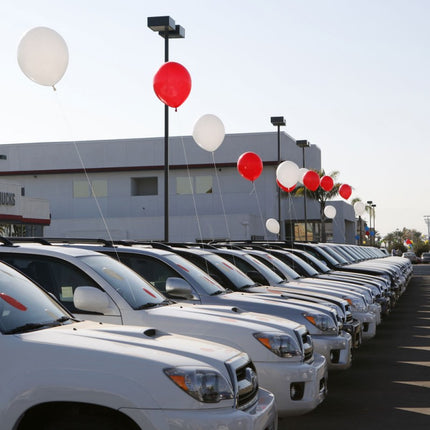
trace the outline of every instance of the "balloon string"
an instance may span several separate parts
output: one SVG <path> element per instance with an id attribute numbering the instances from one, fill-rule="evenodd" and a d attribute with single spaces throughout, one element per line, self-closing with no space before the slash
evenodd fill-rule
<path id="1" fill-rule="evenodd" d="M 83 170 L 90 189 L 91 191 L 91 195 L 94 200 L 96 204 L 97 209 L 105 229 L 108 237 L 111 242 L 113 242 L 113 239 L 111 233 L 96 195 L 86 168 L 79 150 L 76 140 L 72 137 L 72 141 L 75 149 Z M 66 118 L 65 112 L 61 104 L 58 93 L 55 90 L 57 104 L 62 115 L 70 136 L 74 136 L 71 131 L 71 127 L 67 117 Z M 131 296 L 136 300 L 135 294 L 133 288 L 131 288 L 130 281 L 127 279 L 125 283 Z M 119 256 L 115 248 L 116 257 L 119 261 Z"/>
<path id="2" fill-rule="evenodd" d="M 88 173 L 79 150 L 76 140 L 72 138 L 72 142 L 76 151 L 79 160 L 81 165 L 88 184 L 91 191 L 91 195 L 93 198 L 104 226 L 110 241 L 113 241 L 111 234 L 102 210 L 92 184 Z M 68 129 L 69 134 L 72 136 L 70 124 L 67 118 L 63 109 L 57 92 L 55 93 L 57 102 L 64 121 Z"/>
<path id="3" fill-rule="evenodd" d="M 221 203 L 227 232 L 227 238 L 231 240 L 231 235 L 228 222 L 224 204 L 222 190 L 220 184 L 219 176 L 217 173 L 217 169 L 214 155 L 214 151 L 212 151 L 212 156 L 215 173 L 216 178 L 219 191 L 220 195 Z"/>
<path id="4" fill-rule="evenodd" d="M 256 182 L 252 181 L 252 188 L 253 188 L 250 194 L 255 193 L 257 204 L 259 212 L 260 218 L 262 224 L 264 235 L 264 239 L 267 240 L 266 230 L 260 203 L 259 201 L 258 194 L 256 190 L 255 183 Z"/>
<path id="5" fill-rule="evenodd" d="M 188 160 L 184 142 L 184 139 L 182 135 L 181 137 L 181 141 L 183 149 L 184 155 L 187 171 L 188 178 L 189 180 L 193 203 L 196 219 L 199 235 L 201 243 L 203 240 L 202 232 L 201 227 L 200 220 L 198 215 L 197 206 L 195 198 L 194 189 L 192 181 L 191 173 L 190 172 Z"/>
<path id="6" fill-rule="evenodd" d="M 293 199 L 290 193 L 288 193 L 288 209 L 289 221 L 290 234 L 291 240 L 293 244 L 292 246 L 294 247 L 294 224 L 293 222 L 298 220 L 297 215 L 296 213 Z M 286 235 L 287 237 L 287 231 L 286 233 L 285 237 Z"/>

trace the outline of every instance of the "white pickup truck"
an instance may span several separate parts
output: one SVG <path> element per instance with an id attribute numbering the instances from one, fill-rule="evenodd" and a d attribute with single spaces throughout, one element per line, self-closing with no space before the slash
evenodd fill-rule
<path id="1" fill-rule="evenodd" d="M 94 251 L 68 246 L 57 246 L 25 243 L 21 245 L 0 245 L 0 259 L 12 265 L 33 279 L 59 299 L 63 305 L 80 318 L 108 323 L 150 326 L 160 330 L 226 344 L 247 353 L 255 365 L 261 386 L 274 394 L 279 416 L 304 414 L 316 408 L 327 396 L 327 361 L 322 355 L 314 354 L 312 341 L 305 326 L 283 318 L 243 311 L 235 306 L 177 304 L 167 299 L 150 284 L 127 266 L 106 255 Z"/>
<path id="2" fill-rule="evenodd" d="M 75 319 L 49 295 L 13 268 L 0 262 L 0 430 L 124 430 L 235 429 L 276 430 L 277 416 L 273 394 L 259 387 L 255 368 L 247 354 L 230 347 L 189 337 L 174 335 L 148 327 L 117 326 L 89 321 L 82 322 Z"/>

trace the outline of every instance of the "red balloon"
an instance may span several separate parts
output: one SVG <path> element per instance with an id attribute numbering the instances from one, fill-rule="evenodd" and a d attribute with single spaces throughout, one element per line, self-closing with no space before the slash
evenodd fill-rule
<path id="1" fill-rule="evenodd" d="M 352 192 L 352 190 L 350 186 L 346 184 L 344 184 L 340 186 L 339 190 L 339 194 L 346 200 L 351 196 Z"/>
<path id="2" fill-rule="evenodd" d="M 171 107 L 176 108 L 180 106 L 187 98 L 191 90 L 191 77 L 187 69 L 179 63 L 173 62 L 168 62 L 163 65 L 154 76 L 153 85 L 154 90 L 157 96 L 162 102 Z"/>
<path id="3" fill-rule="evenodd" d="M 309 170 L 303 177 L 303 183 L 305 187 L 311 191 L 316 191 L 318 188 L 320 184 L 320 179 L 319 175 L 315 171 Z"/>
<path id="4" fill-rule="evenodd" d="M 276 179 L 276 182 L 279 187 L 284 191 L 289 193 L 290 192 L 294 190 L 296 186 L 296 184 L 289 188 L 285 187 L 280 183 L 278 179 Z"/>
<path id="5" fill-rule="evenodd" d="M 246 179 L 250 181 L 254 181 L 256 179 L 261 175 L 263 168 L 263 164 L 261 158 L 256 154 L 252 152 L 244 152 L 239 158 L 237 162 L 237 168 L 240 174 Z"/>
<path id="6" fill-rule="evenodd" d="M 320 181 L 320 185 L 323 190 L 327 192 L 331 191 L 333 189 L 334 183 L 333 179 L 329 176 L 326 175 L 322 177 Z"/>

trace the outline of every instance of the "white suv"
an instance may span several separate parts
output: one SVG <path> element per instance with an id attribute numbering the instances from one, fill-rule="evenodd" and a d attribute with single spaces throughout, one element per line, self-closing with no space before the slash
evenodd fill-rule
<path id="1" fill-rule="evenodd" d="M 76 430 L 171 430 L 179 428 L 177 423 L 186 422 L 187 429 L 197 430 L 218 428 L 267 430 L 277 428 L 277 417 L 273 394 L 259 388 L 255 368 L 247 354 L 230 347 L 189 337 L 174 335 L 149 327 L 117 326 L 89 321 L 79 322 L 49 295 L 24 276 L 4 263 L 0 263 L 0 426 L 2 430 L 51 430 L 55 429 Z"/>

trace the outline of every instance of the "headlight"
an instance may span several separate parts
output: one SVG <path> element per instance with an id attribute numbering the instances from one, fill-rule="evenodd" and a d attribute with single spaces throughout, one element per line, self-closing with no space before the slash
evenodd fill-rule
<path id="1" fill-rule="evenodd" d="M 198 369 L 181 367 L 164 369 L 164 373 L 179 387 L 195 399 L 204 403 L 216 403 L 226 399 L 233 399 L 234 396 L 232 388 L 225 378 L 215 370 L 209 369 Z"/>
<path id="2" fill-rule="evenodd" d="M 292 337 L 286 334 L 261 332 L 259 333 L 255 333 L 254 337 L 267 348 L 280 357 L 289 358 L 303 355 L 301 349 L 297 341 Z"/>
<path id="3" fill-rule="evenodd" d="M 364 301 L 364 300 L 361 299 L 357 297 L 353 297 L 355 298 L 346 298 L 346 299 L 350 304 L 352 308 L 360 312 L 365 312 L 367 311 L 367 307 Z"/>
<path id="4" fill-rule="evenodd" d="M 324 314 L 310 313 L 306 313 L 302 315 L 306 318 L 307 322 L 308 321 L 320 330 L 326 332 L 333 334 L 337 334 L 338 327 L 335 320 Z"/>

